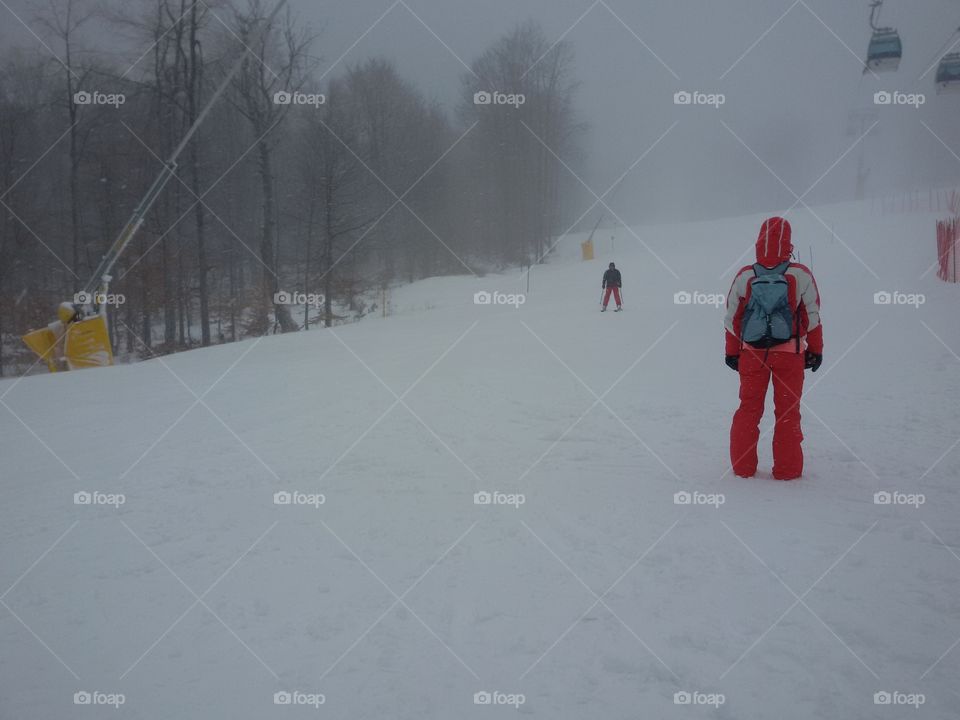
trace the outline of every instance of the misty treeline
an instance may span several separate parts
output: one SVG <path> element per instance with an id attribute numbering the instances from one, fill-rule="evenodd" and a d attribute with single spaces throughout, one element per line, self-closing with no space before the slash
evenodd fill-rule
<path id="1" fill-rule="evenodd" d="M 569 200 L 576 182 L 563 164 L 577 165 L 579 124 L 573 114 L 573 50 L 566 41 L 551 45 L 533 22 L 521 25 L 492 45 L 464 71 L 461 98 L 450 111 L 426 96 L 388 60 L 376 57 L 323 72 L 323 37 L 283 10 L 266 28 L 272 2 L 196 3 L 189 0 L 139 0 L 111 6 L 82 0 L 59 0 L 44 6 L 32 23 L 48 49 L 6 51 L 0 67 L 0 373 L 32 364 L 18 335 L 51 322 L 56 305 L 81 290 L 173 150 L 247 45 L 243 65 L 179 158 L 177 170 L 114 271 L 110 290 L 124 301 L 109 307 L 113 345 L 119 355 L 146 356 L 273 332 L 339 324 L 382 309 L 389 287 L 429 276 L 470 273 L 540 262 L 573 214 Z M 522 104 L 475 103 L 476 92 L 524 95 Z M 275 302 L 279 290 L 310 295 L 308 308 Z M 456 61 L 438 47 L 438 61 Z"/>

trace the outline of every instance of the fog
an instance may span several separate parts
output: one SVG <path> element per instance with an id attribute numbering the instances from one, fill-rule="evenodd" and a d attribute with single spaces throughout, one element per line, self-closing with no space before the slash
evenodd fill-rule
<path id="1" fill-rule="evenodd" d="M 867 3 L 802 0 L 777 2 L 682 0 L 631 2 L 627 0 L 444 0 L 356 0 L 336 2 L 290 0 L 291 13 L 319 33 L 315 49 L 327 76 L 368 57 L 382 56 L 393 60 L 408 79 L 450 111 L 467 66 L 483 49 L 518 23 L 534 19 L 552 40 L 567 39 L 574 45 L 578 113 L 587 126 L 582 164 L 566 157 L 584 183 L 584 210 L 624 173 L 644 156 L 605 200 L 622 219 L 632 222 L 723 216 L 790 205 L 816 183 L 804 202 L 828 202 L 854 198 L 859 133 L 848 134 L 848 114 L 859 109 L 877 110 L 874 130 L 864 142 L 867 196 L 953 182 L 960 176 L 960 128 L 955 120 L 960 98 L 934 94 L 932 67 L 960 20 L 960 4 L 952 0 L 886 1 L 880 23 L 897 27 L 903 39 L 904 55 L 898 73 L 862 74 L 862 64 L 870 34 Z M 682 90 L 724 94 L 725 102 L 720 108 L 674 106 L 673 93 Z M 872 93 L 880 90 L 925 94 L 922 107 L 875 107 Z M 40 46 L 5 9 L 4 43 Z M 38 4 L 18 0 L 9 7 L 33 28 Z M 88 26 L 98 52 L 123 53 L 114 45 Z"/>

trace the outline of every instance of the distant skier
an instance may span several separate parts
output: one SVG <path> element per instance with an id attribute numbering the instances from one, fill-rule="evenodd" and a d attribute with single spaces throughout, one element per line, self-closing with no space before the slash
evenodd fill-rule
<path id="1" fill-rule="evenodd" d="M 743 267 L 735 277 L 727 297 L 725 363 L 740 375 L 740 405 L 733 418 L 730 434 L 730 452 L 733 471 L 739 477 L 752 477 L 758 468 L 757 446 L 767 387 L 772 376 L 774 392 L 775 424 L 773 440 L 773 478 L 790 481 L 801 476 L 803 468 L 802 439 L 800 408 L 805 368 L 816 372 L 822 362 L 823 339 L 820 318 L 820 297 L 813 274 L 806 266 L 792 262 L 791 225 L 783 218 L 771 217 L 762 224 L 756 246 L 757 263 Z"/>
<path id="2" fill-rule="evenodd" d="M 604 290 L 602 302 L 602 312 L 606 311 L 609 300 L 612 292 L 616 303 L 616 311 L 622 311 L 620 289 L 622 286 L 622 280 L 620 271 L 616 269 L 615 263 L 610 262 L 608 268 L 603 275 L 602 286 Z"/>

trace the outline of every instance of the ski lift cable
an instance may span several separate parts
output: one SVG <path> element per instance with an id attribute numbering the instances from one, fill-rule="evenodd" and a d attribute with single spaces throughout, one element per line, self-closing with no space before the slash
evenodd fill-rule
<path id="1" fill-rule="evenodd" d="M 960 38 L 954 39 L 957 35 L 960 35 L 960 26 L 950 34 L 950 35 L 933 57 L 931 62 L 928 67 L 917 79 L 922 80 L 932 69 L 938 65 L 946 53 L 951 52 L 960 40 Z"/>
<path id="2" fill-rule="evenodd" d="M 103 256 L 99 265 L 83 289 L 88 294 L 95 292 L 103 284 L 109 282 L 111 272 L 115 264 L 145 220 L 147 214 L 166 184 L 173 176 L 177 169 L 177 159 L 211 110 L 241 67 L 251 47 L 256 45 L 262 36 L 272 25 L 274 19 L 287 0 L 278 0 L 270 15 L 265 19 L 256 37 L 256 41 L 246 45 L 223 80 L 174 150 L 158 175 L 111 246 Z"/>

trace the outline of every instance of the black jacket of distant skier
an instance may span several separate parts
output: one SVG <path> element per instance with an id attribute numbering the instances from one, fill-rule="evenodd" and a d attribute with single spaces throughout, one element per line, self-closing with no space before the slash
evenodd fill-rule
<path id="1" fill-rule="evenodd" d="M 607 269 L 603 276 L 602 288 L 613 287 L 622 288 L 621 274 L 618 269 Z"/>

